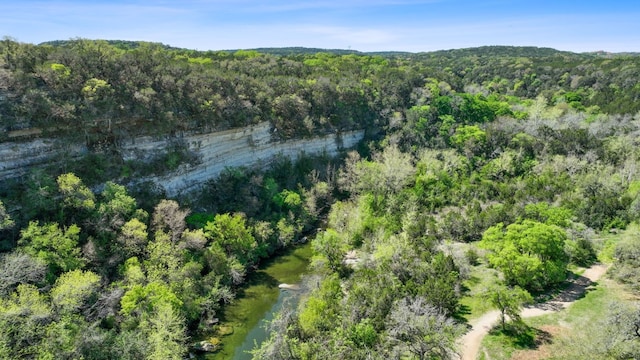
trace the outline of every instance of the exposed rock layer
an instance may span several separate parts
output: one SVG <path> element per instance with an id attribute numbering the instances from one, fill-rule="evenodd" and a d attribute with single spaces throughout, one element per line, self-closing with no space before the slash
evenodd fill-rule
<path id="1" fill-rule="evenodd" d="M 364 137 L 364 131 L 354 131 L 304 139 L 276 140 L 269 123 L 265 122 L 253 126 L 205 134 L 186 135 L 168 138 L 138 137 L 129 139 L 119 146 L 119 150 L 124 160 L 147 160 L 153 158 L 156 153 L 164 151 L 172 142 L 179 141 L 185 144 L 200 160 L 197 165 L 182 164 L 174 173 L 138 180 L 151 180 L 165 188 L 168 196 L 173 196 L 195 189 L 207 180 L 218 176 L 226 167 L 265 167 L 278 156 L 282 156 L 297 159 L 301 154 L 314 155 L 326 154 L 334 155 L 340 150 L 353 147 Z M 0 178 L 10 178 L 24 175 L 29 168 L 43 165 L 57 157 L 64 156 L 76 156 L 87 151 L 86 147 L 64 145 L 52 139 L 37 138 L 29 141 L 0 143 Z"/>

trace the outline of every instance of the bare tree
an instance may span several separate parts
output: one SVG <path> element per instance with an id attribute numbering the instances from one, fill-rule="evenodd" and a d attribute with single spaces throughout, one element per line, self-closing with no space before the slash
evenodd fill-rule
<path id="1" fill-rule="evenodd" d="M 30 283 L 35 284 L 43 282 L 47 269 L 47 265 L 43 262 L 27 254 L 16 252 L 11 253 L 0 256 L 0 296 L 6 295 L 15 289 L 17 285 Z"/>
<path id="2" fill-rule="evenodd" d="M 394 349 L 394 356 L 402 359 L 407 351 L 420 360 L 429 359 L 456 359 L 458 355 L 456 351 L 456 339 L 464 332 L 463 327 L 447 317 L 443 311 L 426 302 L 423 297 L 404 298 L 396 303 L 389 317 L 389 340 Z"/>
<path id="3" fill-rule="evenodd" d="M 190 212 L 188 209 L 181 209 L 178 203 L 173 200 L 163 200 L 154 208 L 152 223 L 156 231 L 161 230 L 166 231 L 170 233 L 172 242 L 175 243 L 179 240 L 186 226 L 185 219 Z"/>

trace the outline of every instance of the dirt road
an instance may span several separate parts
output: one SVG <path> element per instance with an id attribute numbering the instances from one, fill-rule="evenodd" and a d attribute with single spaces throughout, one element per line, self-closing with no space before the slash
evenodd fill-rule
<path id="1" fill-rule="evenodd" d="M 569 306 L 583 295 L 589 285 L 599 279 L 606 272 L 607 266 L 600 264 L 596 264 L 589 268 L 580 276 L 572 280 L 571 285 L 559 294 L 552 301 L 537 304 L 524 308 L 521 314 L 523 318 L 539 316 L 545 314 L 561 310 Z M 492 311 L 485 314 L 471 323 L 472 327 L 470 331 L 462 337 L 460 341 L 461 351 L 461 360 L 476 360 L 481 346 L 482 339 L 490 330 L 499 319 L 500 315 L 498 311 Z"/>

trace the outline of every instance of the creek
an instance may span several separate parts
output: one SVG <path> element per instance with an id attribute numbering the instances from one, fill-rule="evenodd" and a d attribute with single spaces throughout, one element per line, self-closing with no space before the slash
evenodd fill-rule
<path id="1" fill-rule="evenodd" d="M 299 291 L 283 290 L 277 288 L 281 283 L 296 284 L 300 282 L 301 278 L 307 271 L 312 253 L 312 248 L 310 242 L 287 249 L 267 260 L 254 272 L 249 275 L 245 284 L 238 292 L 233 302 L 225 307 L 220 315 L 220 323 L 214 327 L 214 331 L 209 338 L 220 342 L 221 349 L 214 353 L 208 353 L 200 358 L 211 360 L 237 360 L 252 359 L 249 351 L 267 339 L 268 335 L 264 327 L 266 321 L 272 320 L 275 314 L 284 306 L 296 306 L 299 295 Z"/>

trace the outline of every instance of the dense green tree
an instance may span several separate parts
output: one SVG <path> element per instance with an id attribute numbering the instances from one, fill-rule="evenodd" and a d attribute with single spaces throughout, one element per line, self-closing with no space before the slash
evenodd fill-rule
<path id="1" fill-rule="evenodd" d="M 244 266 L 255 262 L 259 256 L 256 252 L 258 244 L 246 224 L 245 217 L 240 214 L 217 214 L 212 222 L 208 222 L 204 229 L 206 237 L 223 248 L 227 255 L 236 257 L 240 263 Z"/>
<path id="2" fill-rule="evenodd" d="M 83 266 L 84 262 L 78 246 L 79 240 L 80 228 L 76 225 L 72 225 L 65 229 L 61 229 L 57 223 L 50 223 L 41 225 L 37 222 L 30 222 L 28 227 L 21 231 L 21 236 L 18 243 L 21 249 L 27 254 L 46 263 L 49 267 L 49 273 L 47 276 L 51 282 L 59 273 L 77 269 Z"/>
<path id="3" fill-rule="evenodd" d="M 57 311 L 64 313 L 71 313 L 76 312 L 86 305 L 87 301 L 96 295 L 99 289 L 100 281 L 100 276 L 89 271 L 76 270 L 72 270 L 61 275 L 56 281 L 51 291 L 51 297 L 52 303 L 57 309 Z"/>
<path id="4" fill-rule="evenodd" d="M 162 231 L 156 231 L 152 240 L 148 244 L 147 249 L 147 258 L 144 264 L 149 281 L 157 281 L 169 283 L 172 276 L 183 264 L 184 259 L 183 255 L 183 251 L 178 248 L 178 245 L 172 242 L 170 236 Z"/>
<path id="5" fill-rule="evenodd" d="M 179 311 L 182 305 L 182 301 L 171 290 L 168 286 L 160 282 L 151 282 L 146 285 L 135 285 L 123 295 L 120 301 L 121 307 L 121 313 L 126 316 L 136 316 L 144 318 L 166 305 L 172 307 L 175 311 Z"/>
<path id="6" fill-rule="evenodd" d="M 81 341 L 83 332 L 88 329 L 88 325 L 81 316 L 75 315 L 64 315 L 55 321 L 51 322 L 44 330 L 45 335 L 41 343 L 39 344 L 37 358 L 46 359 L 68 359 L 81 358 L 82 354 Z"/>
<path id="7" fill-rule="evenodd" d="M 548 225 L 530 220 L 526 220 L 520 223 L 514 223 L 505 228 L 502 223 L 490 228 L 483 235 L 481 245 L 490 251 L 488 258 L 491 265 L 502 271 L 506 281 L 510 285 L 518 285 L 526 289 L 541 291 L 547 286 L 559 283 L 565 279 L 568 260 L 564 250 L 566 235 L 564 231 L 555 225 Z"/>
<path id="8" fill-rule="evenodd" d="M 128 195 L 125 187 L 111 182 L 107 182 L 102 192 L 102 200 L 98 206 L 97 211 L 102 229 L 115 230 L 121 228 L 126 221 L 133 215 L 136 209 L 136 200 L 132 197 Z"/>
<path id="9" fill-rule="evenodd" d="M 145 249 L 148 241 L 147 225 L 136 218 L 132 218 L 132 219 L 123 224 L 117 239 L 122 246 L 125 253 L 125 258 L 132 256 L 138 256 L 143 255 Z"/>
<path id="10" fill-rule="evenodd" d="M 57 178 L 58 188 L 63 197 L 63 201 L 66 206 L 73 209 L 89 211 L 95 208 L 96 201 L 93 193 L 87 186 L 83 184 L 82 180 L 73 173 L 68 173 L 61 175 Z"/>
<path id="11" fill-rule="evenodd" d="M 315 253 L 319 254 L 322 258 L 320 259 L 316 259 L 316 262 L 326 262 L 325 266 L 332 272 L 336 272 L 341 274 L 345 272 L 346 269 L 343 263 L 348 247 L 341 235 L 332 229 L 325 230 L 325 232 L 318 234 L 312 243 Z"/>
<path id="12" fill-rule="evenodd" d="M 41 294 L 37 288 L 30 284 L 20 284 L 17 288 L 9 297 L 0 299 L 0 343 L 0 353 L 6 358 L 21 358 L 34 357 L 39 350 L 39 343 L 44 335 L 43 331 L 43 325 L 49 324 L 54 315 L 50 305 L 44 294 Z"/>
<path id="13" fill-rule="evenodd" d="M 329 330 L 335 327 L 340 311 L 340 301 L 343 295 L 338 276 L 333 276 L 324 279 L 318 288 L 314 290 L 302 305 L 299 315 L 299 324 L 302 331 L 311 336 L 319 334 L 320 332 Z"/>

